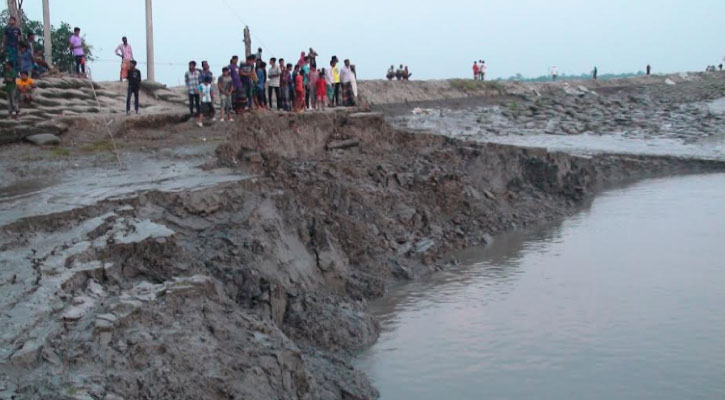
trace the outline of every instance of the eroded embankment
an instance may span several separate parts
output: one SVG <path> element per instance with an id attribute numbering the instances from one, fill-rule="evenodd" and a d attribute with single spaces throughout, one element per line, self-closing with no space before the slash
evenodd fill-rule
<path id="1" fill-rule="evenodd" d="M 17 394 L 23 398 L 139 398 L 370 399 L 378 395 L 367 379 L 348 364 L 350 355 L 376 341 L 379 326 L 365 311 L 365 300 L 383 295 L 386 283 L 428 273 L 450 265 L 449 251 L 490 240 L 497 233 L 572 213 L 599 184 L 673 173 L 724 170 L 722 163 L 661 157 L 615 156 L 578 157 L 539 150 L 464 142 L 439 136 L 395 131 L 376 113 L 330 112 L 300 115 L 279 114 L 247 115 L 228 129 L 229 142 L 218 149 L 219 163 L 256 174 L 257 178 L 191 192 L 171 193 L 152 192 L 49 216 L 28 218 L 0 229 L 0 325 L 0 394 Z"/>

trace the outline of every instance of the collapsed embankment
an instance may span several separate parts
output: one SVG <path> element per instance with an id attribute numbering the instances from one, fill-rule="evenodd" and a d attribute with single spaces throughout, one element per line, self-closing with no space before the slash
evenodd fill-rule
<path id="1" fill-rule="evenodd" d="M 172 193 L 149 192 L 53 215 L 28 218 L 0 228 L 0 325 L 0 394 L 22 398 L 165 399 L 185 398 L 324 399 L 372 399 L 378 395 L 365 377 L 350 366 L 350 356 L 376 341 L 379 326 L 366 312 L 365 300 L 384 295 L 386 283 L 430 273 L 452 264 L 450 251 L 490 240 L 496 233 L 550 220 L 575 211 L 600 185 L 674 173 L 722 171 L 723 163 L 660 157 L 616 156 L 579 157 L 533 149 L 465 142 L 440 136 L 399 131 L 389 126 L 379 114 L 332 111 L 324 113 L 246 115 L 227 128 L 229 141 L 217 149 L 218 163 L 253 174 L 253 178 L 201 190 Z"/>

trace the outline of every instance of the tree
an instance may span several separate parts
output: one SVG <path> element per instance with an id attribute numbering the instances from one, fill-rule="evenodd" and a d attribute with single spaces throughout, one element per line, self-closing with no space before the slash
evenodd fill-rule
<path id="1" fill-rule="evenodd" d="M 8 6 L 7 10 L 8 10 L 10 16 L 15 17 L 18 23 L 18 26 L 22 29 L 23 23 L 22 25 L 22 20 L 21 16 L 22 10 L 23 0 L 8 0 Z"/>
<path id="2" fill-rule="evenodd" d="M 58 28 L 51 26 L 51 34 L 53 62 L 59 71 L 68 72 L 72 71 L 74 59 L 69 49 L 68 40 L 73 33 L 72 27 L 66 22 L 62 22 Z M 32 32 L 38 37 L 38 42 L 40 46 L 44 46 L 43 29 L 43 22 L 28 19 L 23 10 L 19 8 L 20 18 L 17 20 L 22 22 L 24 36 Z M 6 9 L 0 12 L 0 26 L 7 26 L 12 10 Z M 94 60 L 93 51 L 93 47 L 84 42 L 84 47 L 87 62 Z M 0 60 L 4 61 L 6 57 L 3 51 L 0 55 Z M 22 0 L 18 4 L 22 7 Z"/>

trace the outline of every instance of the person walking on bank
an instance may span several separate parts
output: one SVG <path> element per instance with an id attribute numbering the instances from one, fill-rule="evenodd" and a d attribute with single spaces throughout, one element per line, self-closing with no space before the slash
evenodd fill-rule
<path id="1" fill-rule="evenodd" d="M 141 72 L 136 68 L 137 64 L 136 60 L 129 60 L 129 66 L 127 72 L 128 87 L 127 92 L 126 110 L 126 114 L 129 115 L 130 113 L 131 99 L 132 94 L 134 97 L 134 105 L 135 113 L 138 114 L 139 110 L 139 94 L 142 78 Z"/>
<path id="2" fill-rule="evenodd" d="M 76 75 L 81 76 L 85 76 L 86 72 L 85 67 L 85 61 L 84 42 L 80 35 L 80 28 L 76 27 L 74 29 L 74 33 L 69 39 L 69 46 L 71 50 L 74 57 L 75 65 L 75 69 Z"/>
<path id="3" fill-rule="evenodd" d="M 128 73 L 131 68 L 131 62 L 134 58 L 132 48 L 128 43 L 127 37 L 122 37 L 122 42 L 115 50 L 115 54 L 122 59 L 120 74 L 120 80 L 123 81 L 128 78 Z"/>
<path id="4" fill-rule="evenodd" d="M 189 64 L 189 70 L 185 74 L 185 83 L 189 99 L 189 103 L 190 115 L 193 117 L 201 113 L 200 98 L 199 89 L 201 77 L 200 71 L 196 69 L 196 62 L 192 60 Z M 197 113 L 194 113 L 194 107 L 196 107 Z"/>
<path id="5" fill-rule="evenodd" d="M 8 60 L 12 65 L 16 72 L 19 66 L 18 61 L 18 46 L 20 42 L 22 33 L 19 27 L 18 28 L 16 18 L 11 16 L 9 19 L 8 26 L 4 28 L 3 47 L 7 56 Z"/>
<path id="6" fill-rule="evenodd" d="M 8 118 L 18 119 L 20 109 L 16 82 L 18 75 L 13 66 L 13 61 L 6 61 L 4 68 L 4 76 L 5 92 L 7 97 L 8 109 Z"/>

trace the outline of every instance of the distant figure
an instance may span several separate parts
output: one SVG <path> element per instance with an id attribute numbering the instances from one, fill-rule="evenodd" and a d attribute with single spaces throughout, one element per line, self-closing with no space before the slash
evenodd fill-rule
<path id="1" fill-rule="evenodd" d="M 479 73 L 480 69 L 478 64 L 476 60 L 475 62 L 474 60 L 473 69 L 474 80 L 478 80 L 479 76 Z"/>
<path id="2" fill-rule="evenodd" d="M 485 77 L 487 70 L 487 66 L 485 60 L 481 60 L 481 62 L 479 68 L 479 78 L 481 81 L 485 81 Z"/>
<path id="3" fill-rule="evenodd" d="M 413 74 L 409 72 L 408 66 L 405 66 L 404 68 L 403 75 L 403 79 L 406 81 L 410 80 L 409 79 L 412 75 Z"/>
<path id="4" fill-rule="evenodd" d="M 593 70 L 593 80 L 597 80 L 598 76 L 598 70 L 596 66 L 595 66 Z"/>
<path id="5" fill-rule="evenodd" d="M 651 75 L 651 66 L 648 64 L 646 67 L 646 75 L 649 76 Z"/>
<path id="6" fill-rule="evenodd" d="M 399 68 L 396 70 L 395 75 L 396 79 L 398 80 L 402 80 L 403 76 L 403 65 L 401 64 Z"/>
<path id="7" fill-rule="evenodd" d="M 131 60 L 133 60 L 133 54 L 132 47 L 128 43 L 127 37 L 122 37 L 122 42 L 115 50 L 115 54 L 120 57 L 122 61 L 120 73 L 120 80 L 123 81 L 127 79 L 129 70 L 130 68 Z"/>
<path id="8" fill-rule="evenodd" d="M 340 77 L 342 85 L 343 95 L 343 106 L 347 107 L 356 106 L 355 98 L 353 90 L 353 85 L 354 75 L 351 68 L 350 60 L 346 59 L 343 67 L 340 71 Z"/>
<path id="9" fill-rule="evenodd" d="M 256 55 L 256 59 L 259 60 L 263 60 L 262 56 L 263 50 L 262 48 L 258 48 Z"/>
<path id="10" fill-rule="evenodd" d="M 723 63 L 719 64 L 718 69 L 719 67 L 719 71 L 722 71 L 723 68 L 723 64 L 721 64 Z"/>
<path id="11" fill-rule="evenodd" d="M 392 81 L 395 77 L 395 69 L 393 65 L 391 65 L 387 72 L 386 77 L 389 81 Z"/>
<path id="12" fill-rule="evenodd" d="M 202 121 L 204 116 L 213 120 L 215 111 L 213 105 L 214 97 L 214 92 L 211 78 L 207 76 L 198 88 L 201 104 L 201 112 L 199 113 L 197 125 L 200 127 L 203 127 L 203 123 Z"/>
<path id="13" fill-rule="evenodd" d="M 552 81 L 556 81 L 559 73 L 558 69 L 555 65 L 551 70 Z"/>
<path id="14" fill-rule="evenodd" d="M 85 61 L 84 42 L 80 35 L 81 29 L 77 27 L 74 28 L 74 33 L 69 39 L 69 47 L 71 50 L 74 57 L 75 65 L 75 69 L 76 75 L 85 76 Z"/>
<path id="15" fill-rule="evenodd" d="M 139 92 L 141 84 L 142 78 L 141 72 L 136 68 L 137 63 L 134 59 L 129 62 L 129 67 L 127 71 L 128 88 L 127 89 L 126 114 L 128 115 L 130 112 L 131 100 L 131 96 L 134 95 L 134 103 L 135 113 L 138 114 L 139 110 Z"/>

